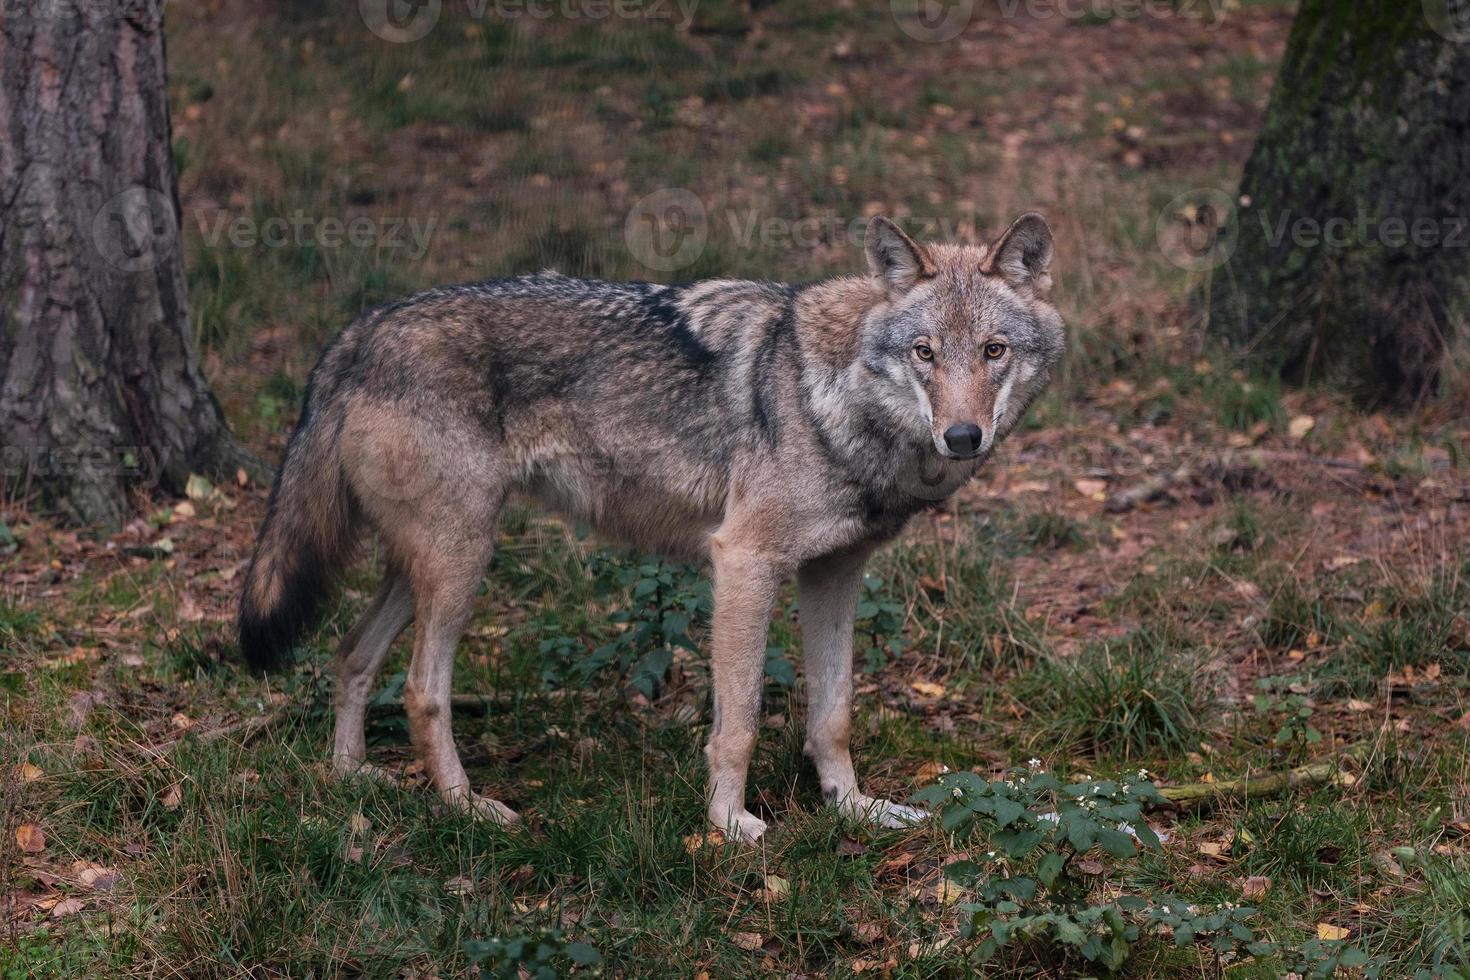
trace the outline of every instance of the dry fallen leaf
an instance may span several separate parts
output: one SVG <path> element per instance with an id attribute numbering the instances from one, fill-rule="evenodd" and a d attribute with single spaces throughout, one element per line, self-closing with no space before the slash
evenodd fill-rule
<path id="1" fill-rule="evenodd" d="M 1349 710 L 1358 713 L 1366 712 L 1372 710 L 1374 706 L 1372 703 L 1354 698 L 1350 698 L 1347 703 Z"/>
<path id="2" fill-rule="evenodd" d="M 763 938 L 759 933 L 736 931 L 729 934 L 733 944 L 742 949 L 754 951 L 760 949 L 764 942 Z"/>
<path id="3" fill-rule="evenodd" d="M 1243 897 L 1249 900 L 1257 900 L 1263 898 L 1269 890 L 1272 882 L 1270 877 L 1264 876 L 1249 876 L 1242 884 L 1241 890 Z"/>
<path id="4" fill-rule="evenodd" d="M 929 681 L 921 681 L 912 681 L 910 687 L 922 696 L 936 698 L 943 697 L 947 691 L 942 685 Z"/>
<path id="5" fill-rule="evenodd" d="M 764 878 L 764 888 L 761 895 L 764 901 L 770 902 L 779 901 L 785 898 L 790 893 L 790 884 L 788 880 L 780 876 L 767 874 Z"/>
<path id="6" fill-rule="evenodd" d="M 1351 933 L 1350 929 L 1323 922 L 1319 922 L 1316 927 L 1317 938 L 1323 941 L 1340 941 L 1348 938 Z"/>
<path id="7" fill-rule="evenodd" d="M 41 779 L 44 775 L 44 771 L 39 767 L 27 761 L 28 762 L 22 762 L 18 768 L 20 777 L 23 782 L 32 782 Z"/>
<path id="8" fill-rule="evenodd" d="M 1099 479 L 1079 479 L 1074 482 L 1073 486 L 1080 495 L 1093 500 L 1105 500 L 1107 483 Z"/>
<path id="9" fill-rule="evenodd" d="M 20 850 L 27 853 L 40 853 L 46 848 L 46 840 L 44 832 L 38 825 L 31 823 L 23 823 L 16 829 L 15 836 Z"/>
<path id="10" fill-rule="evenodd" d="M 722 831 L 716 829 L 708 832 L 689 835 L 682 839 L 686 852 L 692 855 L 707 847 L 717 847 L 725 842 L 725 837 Z"/>
<path id="11" fill-rule="evenodd" d="M 52 908 L 51 913 L 52 917 L 56 918 L 60 918 L 78 913 L 85 907 L 85 903 L 82 899 L 76 898 L 68 898 L 59 902 Z"/>
<path id="12" fill-rule="evenodd" d="M 166 809 L 171 810 L 177 809 L 182 802 L 182 790 L 180 784 L 176 782 L 170 785 L 160 796 L 160 801 Z"/>
<path id="13" fill-rule="evenodd" d="M 934 888 L 934 900 L 941 905 L 951 905 L 961 900 L 965 894 L 965 889 L 948 878 L 943 878 Z"/>
<path id="14" fill-rule="evenodd" d="M 462 896 L 470 894 L 473 890 L 473 883 L 470 878 L 463 876 L 456 876 L 445 881 L 444 884 L 445 891 L 451 894 Z"/>
<path id="15" fill-rule="evenodd" d="M 1288 433 L 1291 439 L 1299 441 L 1305 437 L 1315 426 L 1315 419 L 1308 415 L 1298 415 L 1289 420 Z"/>
<path id="16" fill-rule="evenodd" d="M 109 890 L 117 883 L 121 876 L 117 869 L 86 861 L 79 861 L 72 864 L 72 869 L 80 884 L 91 889 L 104 891 Z"/>
<path id="17" fill-rule="evenodd" d="M 355 833 L 364 833 L 372 827 L 372 822 L 360 812 L 355 812 L 349 819 L 349 828 Z"/>
<path id="18" fill-rule="evenodd" d="M 1223 842 L 1209 841 L 1199 843 L 1198 848 L 1199 852 L 1204 855 L 1219 860 L 1228 860 L 1228 851 L 1229 845 Z"/>

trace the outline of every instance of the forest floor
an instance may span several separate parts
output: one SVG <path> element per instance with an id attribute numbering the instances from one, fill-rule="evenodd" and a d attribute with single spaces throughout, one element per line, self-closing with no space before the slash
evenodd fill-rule
<path id="1" fill-rule="evenodd" d="M 1324 390 L 1287 390 L 1245 373 L 1202 340 L 1188 301 L 1199 282 L 1167 260 L 1155 230 L 1181 192 L 1232 186 L 1248 153 L 1292 19 L 1291 4 L 1259 3 L 1127 17 L 986 6 L 958 39 L 927 44 L 904 33 L 886 5 L 698 3 L 688 30 L 675 23 L 499 16 L 449 4 L 423 41 L 390 45 L 329 4 L 215 0 L 169 8 L 169 59 L 193 318 L 208 372 L 238 432 L 265 457 L 278 460 L 319 346 L 360 308 L 423 285 L 547 268 L 609 278 L 660 278 L 631 255 L 624 222 L 644 195 L 674 186 L 694 192 L 709 216 L 707 245 L 676 278 L 721 274 L 800 280 L 860 267 L 851 224 L 879 211 L 971 239 L 1036 206 L 1056 225 L 1058 298 L 1072 332 L 1064 371 L 1022 429 L 961 499 L 925 515 L 874 564 L 861 611 L 855 756 L 870 792 L 904 800 L 950 771 L 999 779 L 1029 764 L 1087 781 L 1146 768 L 1165 790 L 1328 763 L 1283 793 L 1222 794 L 1203 808 L 1151 808 L 1160 848 L 1075 856 L 1092 909 L 1132 896 L 1199 915 L 1240 904 L 1254 950 L 1160 918 L 1134 940 L 1123 976 L 1273 976 L 1367 958 L 1388 977 L 1470 968 L 1470 537 L 1470 417 L 1462 378 L 1445 402 L 1410 412 L 1365 412 Z M 773 630 L 751 802 L 774 826 L 756 849 L 724 845 L 704 832 L 702 795 L 709 668 L 677 642 L 662 656 L 646 633 L 703 641 L 707 592 L 692 571 L 615 553 L 533 510 L 512 514 L 458 662 L 456 691 L 485 696 L 455 721 L 474 783 L 527 817 L 507 832 L 436 806 L 410 750 L 399 701 L 408 642 L 394 649 L 370 724 L 371 753 L 396 784 L 330 781 L 331 653 L 372 591 L 379 564 L 370 549 L 323 624 L 284 672 L 259 678 L 238 665 L 230 623 L 266 490 L 247 481 L 193 481 L 188 500 L 140 499 L 143 516 L 112 537 L 69 529 L 8 504 L 0 528 L 0 693 L 4 697 L 0 976 L 465 976 L 472 954 L 563 972 L 585 943 L 613 974 L 651 977 L 1100 975 L 1059 932 L 1019 941 L 982 970 L 963 923 L 1010 912 L 956 869 L 1001 845 L 952 823 L 880 832 L 826 810 L 801 752 L 803 699 L 793 597 L 784 595 Z M 368 243 L 335 242 L 323 221 L 369 220 Z M 274 218 L 294 228 L 285 241 L 249 241 Z M 1020 858 L 995 862 L 992 875 L 1034 873 Z"/>

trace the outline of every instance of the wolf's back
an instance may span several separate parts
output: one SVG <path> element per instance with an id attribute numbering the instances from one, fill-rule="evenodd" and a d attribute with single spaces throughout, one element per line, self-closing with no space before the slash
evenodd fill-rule
<path id="1" fill-rule="evenodd" d="M 314 622 L 355 541 L 356 509 L 344 478 L 336 421 L 329 405 L 313 404 L 322 398 L 315 384 L 309 387 L 301 419 L 291 437 L 271 491 L 268 509 L 245 580 L 238 621 L 239 643 L 246 662 L 257 671 L 271 667 Z"/>

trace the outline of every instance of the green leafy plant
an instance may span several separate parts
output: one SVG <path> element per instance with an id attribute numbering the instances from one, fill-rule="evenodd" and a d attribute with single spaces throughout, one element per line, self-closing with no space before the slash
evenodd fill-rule
<path id="1" fill-rule="evenodd" d="M 871 673 L 882 669 L 892 659 L 902 654 L 906 609 L 904 604 L 892 598 L 886 593 L 883 579 L 865 574 L 856 613 L 856 642 L 863 659 L 864 669 Z"/>
<path id="2" fill-rule="evenodd" d="M 1292 689 L 1301 679 L 1294 677 L 1265 677 L 1257 680 L 1258 691 L 1253 698 L 1253 707 L 1260 715 L 1271 719 L 1279 726 L 1272 740 L 1279 747 L 1303 748 L 1320 742 L 1322 736 L 1310 723 L 1314 710 L 1313 703 L 1307 696 Z"/>
<path id="3" fill-rule="evenodd" d="M 631 556 L 605 551 L 594 554 L 588 563 L 599 595 L 617 598 L 626 597 L 627 605 L 612 612 L 608 620 L 624 627 L 614 639 L 598 647 L 574 669 L 583 683 L 608 665 L 618 664 L 628 677 L 629 684 L 650 698 L 674 661 L 674 649 L 698 650 L 692 634 L 707 627 L 713 609 L 709 585 L 691 565 L 675 565 L 649 557 Z"/>
<path id="4" fill-rule="evenodd" d="M 466 941 L 464 950 L 471 964 L 479 967 L 481 980 L 513 980 L 518 977 L 527 976 L 536 980 L 556 980 L 580 969 L 595 973 L 600 972 L 602 957 L 595 948 L 585 943 L 569 941 L 561 929 L 553 928 L 541 932 L 524 934 L 513 938 Z"/>
<path id="5" fill-rule="evenodd" d="M 1313 940 L 1292 951 L 1257 938 L 1249 924 L 1256 909 L 1227 903 L 1207 909 L 1164 893 L 1132 894 L 1104 886 L 1107 864 L 1135 860 L 1143 850 L 1161 851 L 1160 839 L 1143 818 L 1145 805 L 1165 803 L 1144 769 L 1129 777 L 1063 783 L 1033 760 L 1027 769 L 1012 770 L 1007 778 L 989 781 L 971 772 L 952 773 L 915 795 L 915 801 L 938 809 L 942 827 L 966 844 L 971 853 L 985 847 L 983 861 L 957 860 L 946 866 L 946 875 L 975 897 L 959 904 L 962 935 L 973 943 L 972 958 L 984 964 L 1008 946 L 1047 949 L 1113 970 L 1121 968 L 1142 936 L 1150 932 L 1170 934 L 1176 947 L 1204 944 L 1220 959 L 1281 953 L 1302 960 L 1304 974 L 1329 977 L 1340 966 L 1366 966 L 1370 960 L 1355 948 Z"/>

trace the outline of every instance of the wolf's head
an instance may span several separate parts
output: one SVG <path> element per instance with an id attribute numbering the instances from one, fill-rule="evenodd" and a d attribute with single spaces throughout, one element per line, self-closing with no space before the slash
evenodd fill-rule
<path id="1" fill-rule="evenodd" d="M 931 440 L 936 453 L 951 460 L 983 457 L 1015 426 L 1035 396 L 1044 388 L 1064 346 L 1064 325 L 1048 299 L 1053 238 L 1045 218 L 1033 212 L 1022 215 L 989 248 L 950 244 L 918 244 L 887 218 L 874 218 L 867 228 L 866 253 L 876 300 L 863 323 L 860 357 L 888 414 L 918 438 Z"/>

